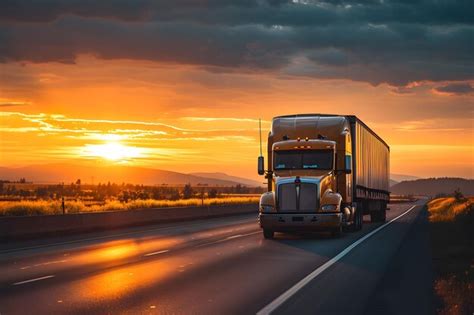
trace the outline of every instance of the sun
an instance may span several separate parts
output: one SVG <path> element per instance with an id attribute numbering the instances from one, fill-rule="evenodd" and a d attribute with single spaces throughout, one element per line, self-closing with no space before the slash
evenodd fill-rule
<path id="1" fill-rule="evenodd" d="M 111 141 L 104 144 L 94 145 L 86 144 L 84 150 L 84 156 L 91 157 L 98 157 L 103 158 L 107 160 L 114 161 L 124 161 L 132 159 L 141 157 L 142 153 L 140 148 L 129 146 L 127 146 L 115 141 Z"/>

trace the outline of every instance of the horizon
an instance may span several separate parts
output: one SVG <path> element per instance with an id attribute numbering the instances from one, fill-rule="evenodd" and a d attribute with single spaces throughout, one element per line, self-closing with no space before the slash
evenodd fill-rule
<path id="1" fill-rule="evenodd" d="M 22 170 L 26 168 L 34 168 L 38 169 L 55 167 L 57 171 L 63 171 L 69 167 L 69 171 L 84 167 L 92 167 L 108 169 L 120 168 L 134 170 L 169 172 L 179 175 L 192 176 L 196 178 L 201 178 L 204 182 L 191 184 L 191 186 L 197 186 L 204 185 L 228 187 L 236 185 L 242 185 L 250 187 L 264 186 L 267 183 L 244 176 L 238 176 L 222 172 L 195 172 L 185 173 L 174 170 L 158 169 L 150 167 L 127 165 L 105 163 L 99 166 L 91 164 L 87 165 L 62 162 L 64 163 L 54 163 L 38 164 L 14 167 L 8 167 L 0 166 L 2 168 L 13 171 Z M 20 183 L 24 179 L 26 184 L 53 185 L 80 180 L 83 185 L 96 185 L 100 183 L 125 184 L 139 185 L 142 184 L 149 186 L 158 185 L 169 185 L 164 182 L 162 177 L 156 178 L 156 182 L 151 183 L 149 177 L 141 181 L 136 178 L 143 178 L 143 174 L 134 174 L 138 176 L 127 182 L 126 180 L 111 179 L 109 177 L 91 175 L 85 176 L 70 173 L 60 180 L 54 180 L 56 174 L 52 174 L 49 178 L 45 178 L 44 173 L 32 174 L 20 173 L 15 173 L 13 177 L 11 173 L 8 176 L 0 177 L 0 181 L 12 183 Z M 391 186 L 403 182 L 407 182 L 421 180 L 436 180 L 449 179 L 474 180 L 474 178 L 458 176 L 442 176 L 422 177 L 414 176 L 410 174 L 399 174 L 390 172 L 390 176 Z M 185 180 L 181 181 L 183 182 L 171 184 L 181 186 L 190 183 Z M 221 183 L 213 184 L 206 183 L 206 180 L 216 181 Z M 133 176 L 133 173 L 129 173 L 128 176 Z M 258 183 L 258 185 L 252 185 Z"/>
<path id="2" fill-rule="evenodd" d="M 258 125 L 252 130 L 219 129 L 217 132 L 213 127 L 214 123 L 231 122 L 235 125 L 257 125 L 259 120 L 243 119 L 194 118 L 176 119 L 181 120 L 203 121 L 205 125 L 210 126 L 208 130 L 186 129 L 182 127 L 172 127 L 168 124 L 154 121 L 140 121 L 73 119 L 64 116 L 43 114 L 21 114 L 17 112 L 1 112 L 2 124 L 11 126 L 1 128 L 2 150 L 0 165 L 4 167 L 19 167 L 54 164 L 106 166 L 130 166 L 171 171 L 182 173 L 215 172 L 257 180 L 262 179 L 255 173 L 255 159 L 258 154 Z M 391 146 L 391 173 L 409 175 L 421 178 L 436 177 L 449 177 L 474 178 L 470 160 L 472 156 L 472 145 L 455 146 L 445 144 L 431 145 L 400 144 Z M 97 128 L 115 124 L 119 125 L 164 126 L 186 134 L 192 130 L 196 133 L 207 134 L 228 132 L 228 136 L 210 136 L 192 139 L 181 138 L 173 144 L 168 143 L 157 145 L 155 139 L 142 137 L 138 140 L 118 132 L 104 131 L 91 133 L 87 130 L 52 127 L 51 121 L 63 121 L 75 124 L 82 123 L 89 126 L 94 123 Z M 31 123 L 37 127 L 14 127 L 15 119 L 19 117 L 23 120 Z M 8 134 L 16 134 L 22 136 L 22 142 L 9 141 L 9 147 L 6 140 Z M 370 123 L 365 122 L 390 144 L 389 140 Z M 49 143 L 49 148 L 38 147 L 37 140 Z M 403 130 L 391 134 L 403 140 Z M 232 148 L 238 148 L 242 155 L 232 154 Z M 408 134 L 424 133 L 422 130 L 414 130 Z M 262 121 L 269 131 L 270 121 Z M 72 142 L 81 143 L 74 146 L 62 144 Z M 191 166 L 189 160 L 200 161 Z M 437 150 L 443 154 L 431 153 Z M 37 126 L 45 123 L 47 127 Z M 262 133 L 265 134 L 265 130 L 262 126 Z M 26 131 L 21 128 L 31 128 Z M 14 155 L 8 151 L 15 151 Z M 456 163 L 450 162 L 457 159 Z M 29 143 L 30 147 L 24 145 Z"/>

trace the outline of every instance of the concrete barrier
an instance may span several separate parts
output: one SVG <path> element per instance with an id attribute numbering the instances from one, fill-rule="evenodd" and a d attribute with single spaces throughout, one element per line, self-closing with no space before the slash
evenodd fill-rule
<path id="1" fill-rule="evenodd" d="M 191 207 L 159 208 L 124 211 L 116 211 L 74 214 L 58 215 L 27 216 L 13 217 L 0 217 L 0 242 L 20 239 L 69 234 L 144 225 L 177 221 L 181 221 L 201 219 L 226 216 L 249 213 L 258 213 L 258 204 L 238 204 L 236 205 L 226 205 L 202 207 Z"/>

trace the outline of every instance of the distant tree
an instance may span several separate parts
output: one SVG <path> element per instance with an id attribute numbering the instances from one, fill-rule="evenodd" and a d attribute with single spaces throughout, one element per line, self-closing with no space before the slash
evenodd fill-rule
<path id="1" fill-rule="evenodd" d="M 464 196 L 460 190 L 460 188 L 457 188 L 454 192 L 453 194 L 455 199 L 457 200 L 455 201 L 461 202 L 459 201 L 464 201 Z"/>
<path id="2" fill-rule="evenodd" d="M 77 179 L 76 181 L 76 185 L 80 186 L 81 184 L 81 179 Z"/>
<path id="3" fill-rule="evenodd" d="M 192 198 L 193 194 L 194 193 L 192 188 L 191 185 L 192 184 L 187 184 L 184 186 L 183 193 L 183 198 L 186 199 Z"/>
<path id="4" fill-rule="evenodd" d="M 238 194 L 242 193 L 242 186 L 241 184 L 237 184 L 235 188 L 235 192 Z"/>
<path id="5" fill-rule="evenodd" d="M 208 195 L 209 198 L 216 198 L 218 194 L 217 190 L 214 188 L 213 188 L 209 190 Z"/>
<path id="6" fill-rule="evenodd" d="M 35 194 L 38 198 L 43 199 L 47 198 L 49 194 L 47 187 L 37 187 L 35 191 Z"/>
<path id="7" fill-rule="evenodd" d="M 171 188 L 169 196 L 170 201 L 171 200 L 178 200 L 180 198 L 180 194 L 178 189 Z"/>
<path id="8" fill-rule="evenodd" d="M 23 183 L 22 184 L 26 183 L 26 178 L 20 178 L 19 183 Z"/>
<path id="9" fill-rule="evenodd" d="M 125 190 L 121 192 L 119 196 L 119 200 L 122 202 L 128 202 L 130 198 L 129 193 L 129 192 Z"/>

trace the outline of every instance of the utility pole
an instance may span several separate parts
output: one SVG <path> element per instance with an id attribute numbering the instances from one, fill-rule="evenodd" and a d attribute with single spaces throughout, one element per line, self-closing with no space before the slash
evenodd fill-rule
<path id="1" fill-rule="evenodd" d="M 65 199 L 63 195 L 62 198 L 62 208 L 63 216 L 66 212 L 65 211 Z"/>

